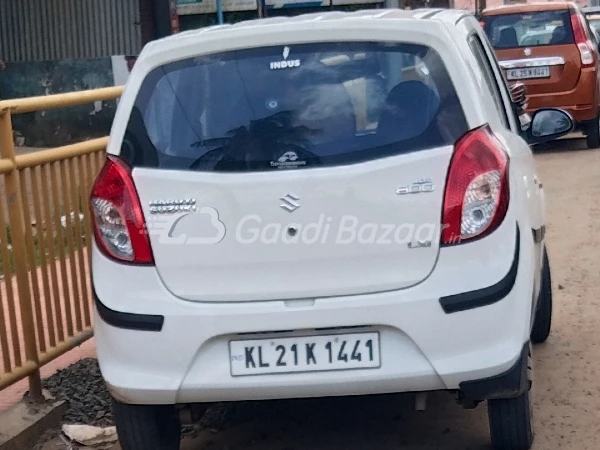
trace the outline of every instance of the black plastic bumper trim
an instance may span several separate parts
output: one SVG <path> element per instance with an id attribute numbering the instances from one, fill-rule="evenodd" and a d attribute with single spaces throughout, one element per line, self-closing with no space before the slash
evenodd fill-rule
<path id="1" fill-rule="evenodd" d="M 532 229 L 534 241 L 537 244 L 541 243 L 543 240 L 545 236 L 545 226 L 543 225 L 538 229 Z"/>
<path id="2" fill-rule="evenodd" d="M 499 375 L 483 379 L 470 381 L 460 382 L 459 387 L 462 395 L 469 400 L 477 401 L 481 401 L 493 399 L 501 399 L 518 397 L 529 388 L 528 382 L 527 369 L 529 350 L 529 342 L 523 346 L 520 356 L 514 365 L 507 371 Z"/>
<path id="3" fill-rule="evenodd" d="M 164 317 L 159 315 L 154 315 L 127 313 L 120 312 L 110 309 L 102 303 L 94 292 L 95 303 L 99 314 L 103 321 L 114 327 L 129 330 L 159 332 L 162 330 L 164 322 Z"/>
<path id="4" fill-rule="evenodd" d="M 512 289 L 516 281 L 518 270 L 520 251 L 520 235 L 518 226 L 517 224 L 514 258 L 511 266 L 505 277 L 497 283 L 491 286 L 477 290 L 467 292 L 443 297 L 439 300 L 444 312 L 448 314 L 467 310 L 489 305 L 498 302 L 508 295 Z"/>

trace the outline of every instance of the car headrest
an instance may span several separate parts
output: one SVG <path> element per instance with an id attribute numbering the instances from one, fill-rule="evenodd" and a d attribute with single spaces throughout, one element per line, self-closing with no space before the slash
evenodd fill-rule
<path id="1" fill-rule="evenodd" d="M 403 140 L 418 136 L 427 129 L 438 113 L 440 106 L 440 99 L 436 92 L 421 81 L 409 80 L 398 84 L 388 94 L 378 124 L 377 133 L 388 140 L 393 141 Z"/>
<path id="2" fill-rule="evenodd" d="M 563 42 L 565 38 L 565 30 L 564 26 L 557 26 L 553 31 L 552 36 L 549 42 L 549 44 L 559 44 Z"/>
<path id="3" fill-rule="evenodd" d="M 503 48 L 518 47 L 518 39 L 517 34 L 515 29 L 511 27 L 508 27 L 501 30 L 496 45 L 498 47 Z"/>

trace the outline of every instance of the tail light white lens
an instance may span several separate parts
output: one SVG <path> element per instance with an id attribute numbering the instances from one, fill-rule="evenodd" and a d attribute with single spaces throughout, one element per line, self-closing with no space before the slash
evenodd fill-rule
<path id="1" fill-rule="evenodd" d="M 487 126 L 472 131 L 461 138 L 456 144 L 449 170 L 444 198 L 442 244 L 447 245 L 458 244 L 470 239 L 482 237 L 490 233 L 500 225 L 505 217 L 509 201 L 508 168 L 508 157 L 502 145 Z"/>
<path id="2" fill-rule="evenodd" d="M 594 55 L 588 43 L 578 43 L 577 46 L 579 50 L 582 65 L 586 66 L 593 65 L 594 63 Z"/>
<path id="3" fill-rule="evenodd" d="M 584 66 L 591 66 L 595 64 L 595 60 L 593 48 L 593 45 L 587 37 L 583 20 L 584 19 L 577 14 L 573 14 L 571 17 L 571 24 L 575 41 L 580 53 L 581 64 Z"/>
<path id="4" fill-rule="evenodd" d="M 120 159 L 109 156 L 92 189 L 90 204 L 96 242 L 101 251 L 107 256 L 119 261 L 137 264 L 153 264 L 153 257 L 150 244 L 140 203 L 131 175 L 130 168 Z"/>

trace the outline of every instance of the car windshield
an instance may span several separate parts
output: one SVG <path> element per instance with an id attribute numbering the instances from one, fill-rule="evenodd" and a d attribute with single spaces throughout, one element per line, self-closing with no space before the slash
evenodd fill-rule
<path id="1" fill-rule="evenodd" d="M 559 10 L 555 11 L 546 11 L 483 16 L 484 29 L 493 47 L 497 49 L 503 49 L 523 47 L 530 47 L 548 45 L 557 45 L 572 44 L 574 40 L 569 10 Z"/>
<path id="2" fill-rule="evenodd" d="M 467 130 L 466 120 L 451 80 L 439 55 L 430 48 L 422 45 L 389 43 L 318 43 L 245 49 L 192 58 L 167 64 L 152 71 L 144 80 L 129 120 L 121 155 L 134 166 L 220 172 L 297 169 L 348 164 L 452 144 Z"/>

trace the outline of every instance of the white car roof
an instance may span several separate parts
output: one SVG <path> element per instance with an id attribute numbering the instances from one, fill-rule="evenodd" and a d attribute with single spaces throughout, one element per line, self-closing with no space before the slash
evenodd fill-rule
<path id="1" fill-rule="evenodd" d="M 473 16 L 470 12 L 461 10 L 434 8 L 423 8 L 414 10 L 392 9 L 371 9 L 352 12 L 340 12 L 334 11 L 305 14 L 292 17 L 278 17 L 248 20 L 234 24 L 217 25 L 183 32 L 151 42 L 144 49 L 140 58 L 146 53 L 161 53 L 177 47 L 191 39 L 213 38 L 218 33 L 226 31 L 229 38 L 238 38 L 243 39 L 249 35 L 293 29 L 323 30 L 351 24 L 357 28 L 377 24 L 388 24 L 392 21 L 405 23 L 419 20 L 421 26 L 427 23 L 443 23 L 454 25 L 462 18 L 466 16 Z"/>
<path id="2" fill-rule="evenodd" d="M 355 21 L 359 20 L 366 21 L 397 20 L 397 19 L 432 20 L 454 23 L 460 18 L 466 15 L 473 15 L 469 12 L 461 10 L 437 8 L 422 8 L 413 10 L 395 9 L 379 9 L 362 10 L 351 12 L 331 11 L 305 14 L 289 17 L 285 16 L 260 19 L 254 19 L 231 24 L 217 25 L 189 31 L 165 38 L 162 40 L 174 40 L 186 35 L 195 35 L 227 29 L 232 30 L 251 28 L 257 29 L 276 24 L 285 24 L 290 27 L 295 24 L 321 22 Z"/>

